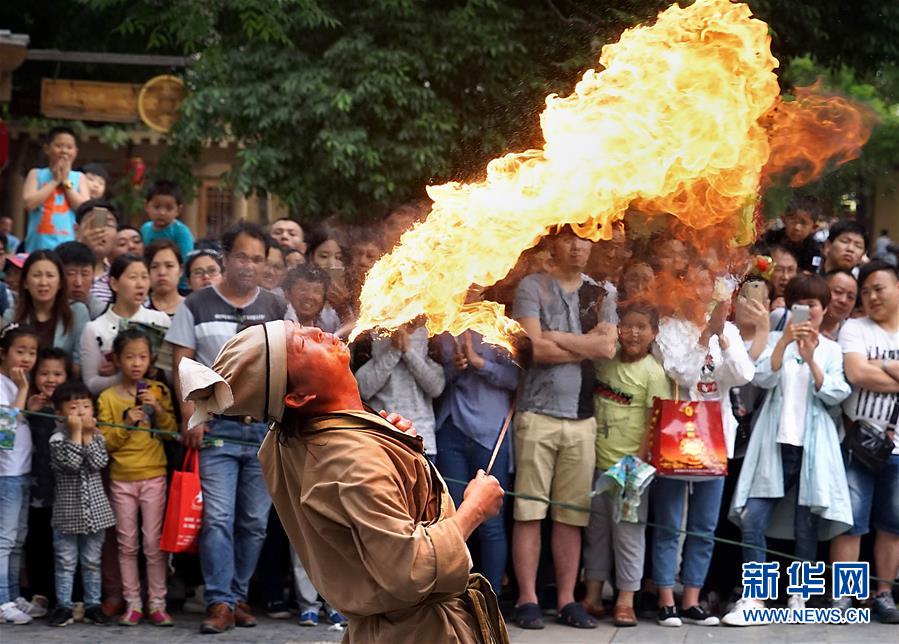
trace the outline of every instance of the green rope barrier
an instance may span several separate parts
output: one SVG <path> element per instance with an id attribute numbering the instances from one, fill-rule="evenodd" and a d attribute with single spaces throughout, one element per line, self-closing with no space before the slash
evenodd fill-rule
<path id="1" fill-rule="evenodd" d="M 522 493 L 506 491 L 505 496 L 540 502 L 550 505 L 589 514 L 594 512 L 591 508 Z M 98 425 L 133 431 L 141 431 L 169 437 L 180 442 L 181 438 L 180 432 L 98 421 Z M 257 442 L 223 437 L 208 437 L 203 440 L 202 447 L 221 447 L 226 443 L 243 446 L 259 448 L 261 444 Z M 709 534 L 677 528 L 673 531 L 686 535 L 710 539 L 716 542 L 741 547 L 749 545 L 742 542 Z M 769 548 L 760 548 L 752 546 L 766 553 L 794 561 L 804 561 L 794 555 Z M 54 414 L 24 410 L 19 410 L 22 414 L 64 421 L 65 417 Z M 892 585 L 899 585 L 898 581 L 869 576 L 870 580 L 886 583 Z M 444 477 L 444 481 L 466 485 L 470 482 L 447 477 Z M 647 526 L 669 530 L 673 529 L 653 522 L 646 522 Z M 825 563 L 826 569 L 832 569 L 832 564 Z M 14 408 L 3 406 L 10 409 Z"/>
<path id="2" fill-rule="evenodd" d="M 181 441 L 181 434 L 177 431 L 171 431 L 154 428 L 127 425 L 118 423 L 105 422 L 97 421 L 97 425 L 131 431 L 139 431 L 146 432 L 166 437 L 179 442 Z M 245 441 L 238 439 L 223 437 L 204 437 L 201 447 L 221 447 L 226 443 L 258 448 L 260 443 L 253 441 Z M 26 410 L 17 410 L 21 413 L 27 416 L 31 416 L 47 418 L 63 422 L 67 418 L 56 414 Z M 9 409 L 16 409 L 8 406 L 0 406 Z"/>
<path id="3" fill-rule="evenodd" d="M 527 500 L 536 501 L 579 512 L 590 514 L 594 512 L 591 508 L 544 498 L 524 493 L 505 491 L 506 496 Z M 716 542 L 742 547 L 749 545 L 743 542 L 715 536 L 711 533 L 705 533 L 678 528 L 673 529 L 667 526 L 647 521 L 646 526 L 672 531 L 689 536 L 693 536 L 710 539 Z M 769 548 L 761 548 L 754 546 L 752 547 L 767 553 L 795 561 L 805 561 L 791 554 Z M 891 585 L 899 585 L 899 581 L 884 579 L 870 575 L 869 580 L 887 583 Z M 444 481 L 466 485 L 470 482 L 447 477 L 444 477 Z M 824 562 L 827 569 L 832 569 L 832 564 Z"/>

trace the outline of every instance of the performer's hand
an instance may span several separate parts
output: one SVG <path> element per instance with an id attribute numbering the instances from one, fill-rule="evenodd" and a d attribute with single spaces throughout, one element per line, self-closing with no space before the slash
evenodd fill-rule
<path id="1" fill-rule="evenodd" d="M 504 491 L 495 477 L 486 474 L 483 470 L 479 470 L 474 479 L 470 481 L 463 494 L 463 501 L 460 505 L 456 516 L 464 535 L 466 539 L 483 521 L 498 515 L 502 506 Z"/>
<path id="2" fill-rule="evenodd" d="M 412 436 L 417 436 L 417 433 L 413 425 L 412 421 L 396 413 L 389 413 L 384 410 L 380 410 L 379 415 L 402 432 Z"/>

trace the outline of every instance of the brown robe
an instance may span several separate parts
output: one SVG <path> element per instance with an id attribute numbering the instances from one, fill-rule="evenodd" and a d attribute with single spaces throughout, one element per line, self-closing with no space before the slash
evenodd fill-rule
<path id="1" fill-rule="evenodd" d="M 485 643 L 509 641 L 492 593 L 486 581 L 478 593 L 469 587 L 471 559 L 463 536 L 452 516 L 456 511 L 443 481 L 424 456 L 422 439 L 403 434 L 378 416 L 365 412 L 337 412 L 312 419 L 307 427 L 312 433 L 280 443 L 274 430 L 266 436 L 258 456 L 278 515 L 314 586 L 328 602 L 347 616 L 349 623 L 343 642 L 438 642 Z"/>

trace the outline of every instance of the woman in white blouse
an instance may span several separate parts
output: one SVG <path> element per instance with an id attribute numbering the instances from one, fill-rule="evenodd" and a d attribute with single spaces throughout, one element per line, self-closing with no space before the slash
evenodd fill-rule
<path id="1" fill-rule="evenodd" d="M 119 375 L 112 359 L 112 348 L 115 337 L 128 323 L 140 323 L 165 329 L 170 326 L 170 318 L 165 312 L 150 310 L 143 305 L 147 298 L 150 286 L 149 272 L 143 259 L 133 255 L 121 255 L 114 260 L 109 272 L 109 284 L 115 298 L 106 312 L 86 325 L 81 338 L 80 353 L 83 379 L 89 390 L 96 395 L 119 381 Z"/>

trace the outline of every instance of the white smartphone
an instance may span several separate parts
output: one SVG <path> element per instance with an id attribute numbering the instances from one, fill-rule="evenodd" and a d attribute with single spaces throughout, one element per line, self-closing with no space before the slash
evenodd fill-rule
<path id="1" fill-rule="evenodd" d="M 790 324 L 794 325 L 798 325 L 807 323 L 809 319 L 809 305 L 793 304 L 791 308 L 791 313 Z"/>

